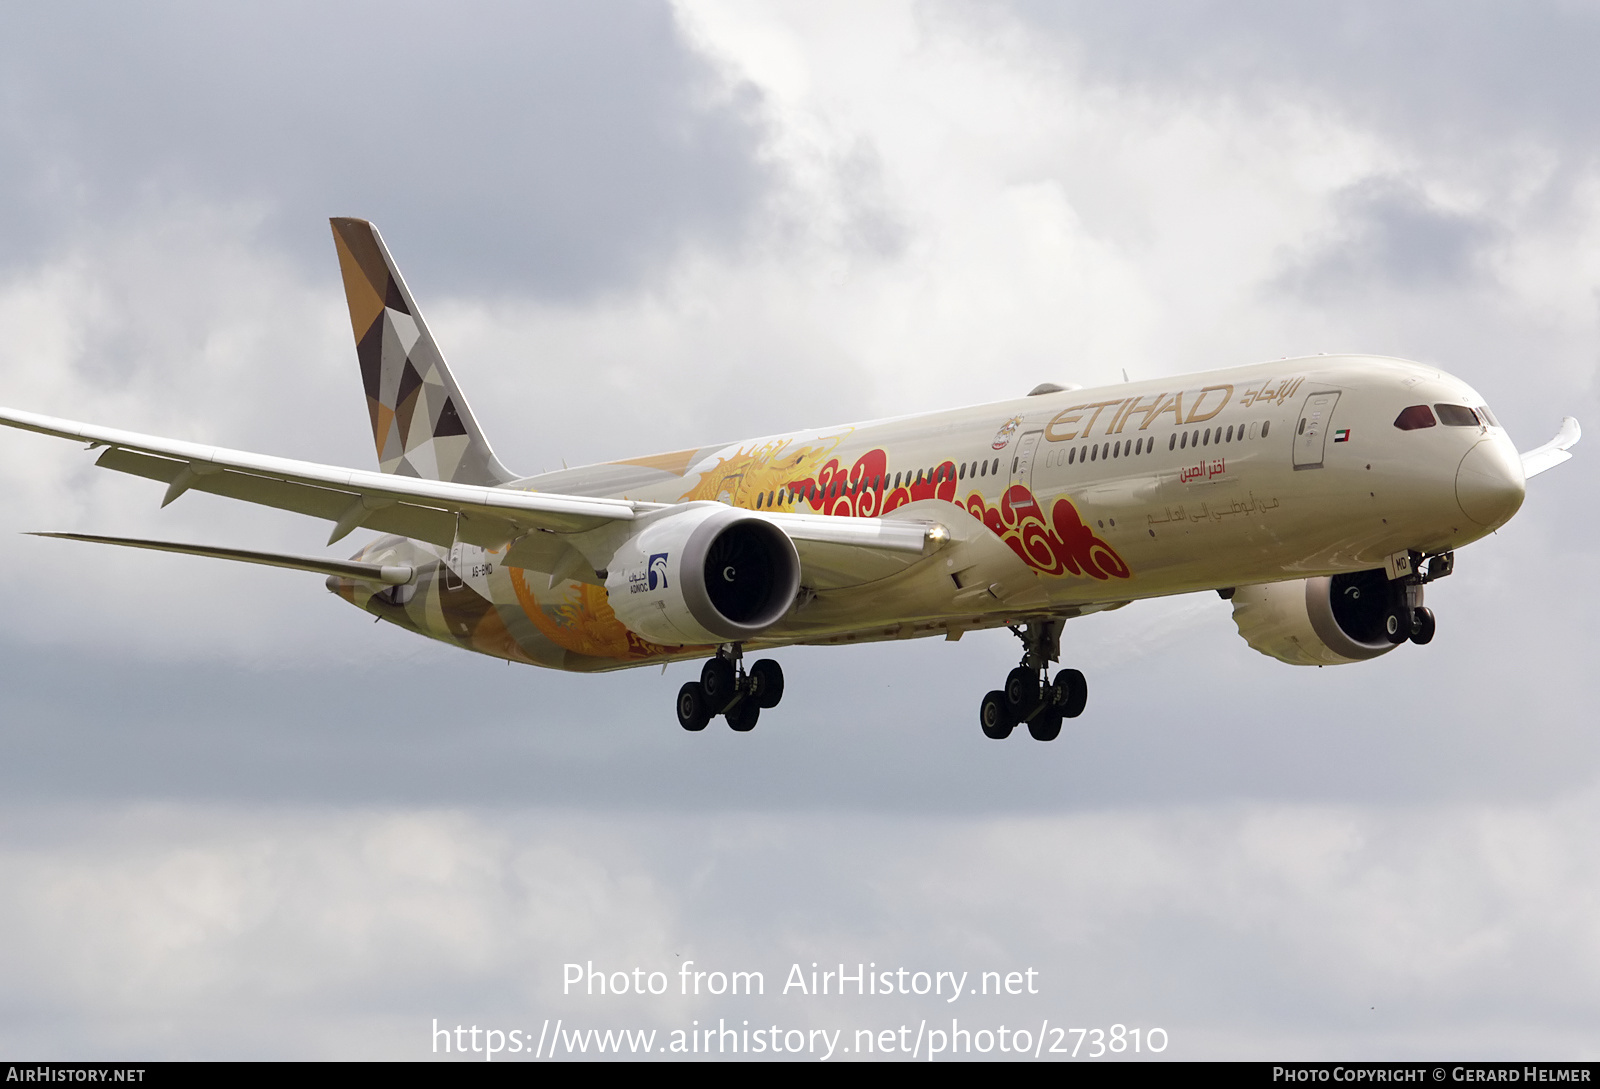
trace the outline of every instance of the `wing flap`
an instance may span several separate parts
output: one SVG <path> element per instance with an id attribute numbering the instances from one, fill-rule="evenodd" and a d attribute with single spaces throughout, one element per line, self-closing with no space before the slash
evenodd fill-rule
<path id="1" fill-rule="evenodd" d="M 338 522 L 363 496 L 358 492 L 344 491 L 242 473 L 223 471 L 196 476 L 189 489 Z M 455 538 L 456 518 L 447 510 L 397 502 L 366 511 L 358 524 L 363 527 L 450 547 Z M 156 457 L 119 447 L 108 448 L 95 463 L 99 466 L 169 484 L 191 463 L 168 458 Z M 488 543 L 491 548 L 508 538 L 503 535 Z"/>

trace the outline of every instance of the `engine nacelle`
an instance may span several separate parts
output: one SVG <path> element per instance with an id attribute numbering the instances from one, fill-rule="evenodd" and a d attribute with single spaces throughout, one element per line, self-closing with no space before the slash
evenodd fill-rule
<path id="1" fill-rule="evenodd" d="M 734 643 L 755 638 L 779 621 L 794 603 L 800 584 L 800 561 L 792 541 L 779 527 L 763 519 L 718 503 L 703 503 L 657 518 L 625 541 L 607 566 L 606 588 L 611 608 L 624 626 L 652 642 L 668 645 Z"/>
<path id="2" fill-rule="evenodd" d="M 1395 589 L 1383 569 L 1240 587 L 1233 595 L 1233 618 L 1243 639 L 1255 650 L 1293 665 L 1338 665 L 1375 658 L 1395 648 L 1385 635 L 1385 617 L 1395 599 Z M 1416 605 L 1421 605 L 1420 586 L 1414 588 Z"/>

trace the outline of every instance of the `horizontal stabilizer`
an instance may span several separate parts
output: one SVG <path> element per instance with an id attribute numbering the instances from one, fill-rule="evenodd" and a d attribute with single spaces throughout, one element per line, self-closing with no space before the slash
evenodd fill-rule
<path id="1" fill-rule="evenodd" d="M 392 585 L 411 583 L 415 575 L 413 567 L 401 565 L 382 565 L 317 557 L 299 556 L 241 549 L 194 545 L 138 539 L 60 532 L 35 532 L 30 535 L 161 551 L 245 562 Z"/>
<path id="2" fill-rule="evenodd" d="M 1571 458 L 1570 448 L 1578 442 L 1581 436 L 1581 428 L 1573 417 L 1565 417 L 1555 438 L 1540 447 L 1520 455 L 1525 478 L 1531 478 Z"/>

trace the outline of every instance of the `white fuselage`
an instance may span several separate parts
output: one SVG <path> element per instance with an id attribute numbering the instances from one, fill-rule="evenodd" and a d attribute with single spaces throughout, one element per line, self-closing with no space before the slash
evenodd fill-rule
<path id="1" fill-rule="evenodd" d="M 1479 410 L 1485 401 L 1465 383 L 1431 366 L 1369 356 L 1319 356 L 1116 386 L 1055 392 L 950 411 L 779 435 L 529 478 L 511 488 L 675 503 L 710 500 L 749 510 L 933 521 L 948 529 L 949 542 L 930 554 L 896 563 L 844 556 L 833 571 L 819 560 L 793 609 L 759 641 L 764 646 L 946 634 L 1046 616 L 1072 616 L 1142 598 L 1379 567 L 1398 552 L 1439 553 L 1481 538 L 1515 514 L 1523 495 L 1522 469 L 1513 444 L 1485 411 L 1472 423 L 1401 430 L 1395 420 L 1407 406 L 1445 404 Z M 535 578 L 500 565 L 494 553 L 460 547 L 445 557 L 434 608 L 408 610 L 419 630 L 481 650 L 563 668 L 604 669 L 704 654 L 703 649 L 649 646 L 599 628 L 616 624 L 593 580 Z M 464 589 L 500 612 L 512 651 L 467 642 L 453 614 L 450 595 Z M 401 556 L 408 544 L 391 537 L 368 548 L 362 558 L 382 563 Z"/>

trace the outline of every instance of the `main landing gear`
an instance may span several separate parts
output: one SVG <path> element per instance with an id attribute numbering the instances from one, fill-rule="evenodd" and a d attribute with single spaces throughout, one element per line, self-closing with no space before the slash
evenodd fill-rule
<path id="1" fill-rule="evenodd" d="M 985 736 L 994 739 L 1006 739 L 1018 724 L 1025 724 L 1034 740 L 1049 741 L 1059 736 L 1064 719 L 1078 717 L 1086 707 L 1087 684 L 1083 674 L 1075 669 L 1059 669 L 1053 682 L 1048 679 L 1048 662 L 1059 661 L 1060 621 L 1049 620 L 1011 629 L 1024 643 L 1025 651 L 1021 664 L 1008 675 L 1004 689 L 988 692 L 980 706 L 980 724 Z"/>
<path id="2" fill-rule="evenodd" d="M 703 666 L 700 681 L 683 684 L 677 696 L 676 706 L 679 723 L 685 730 L 700 731 L 718 714 L 724 715 L 732 729 L 738 732 L 748 732 L 755 727 L 761 710 L 776 707 L 781 700 L 784 688 L 783 672 L 778 662 L 771 659 L 758 659 L 746 674 L 742 662 L 742 647 L 738 644 L 726 644 Z"/>

